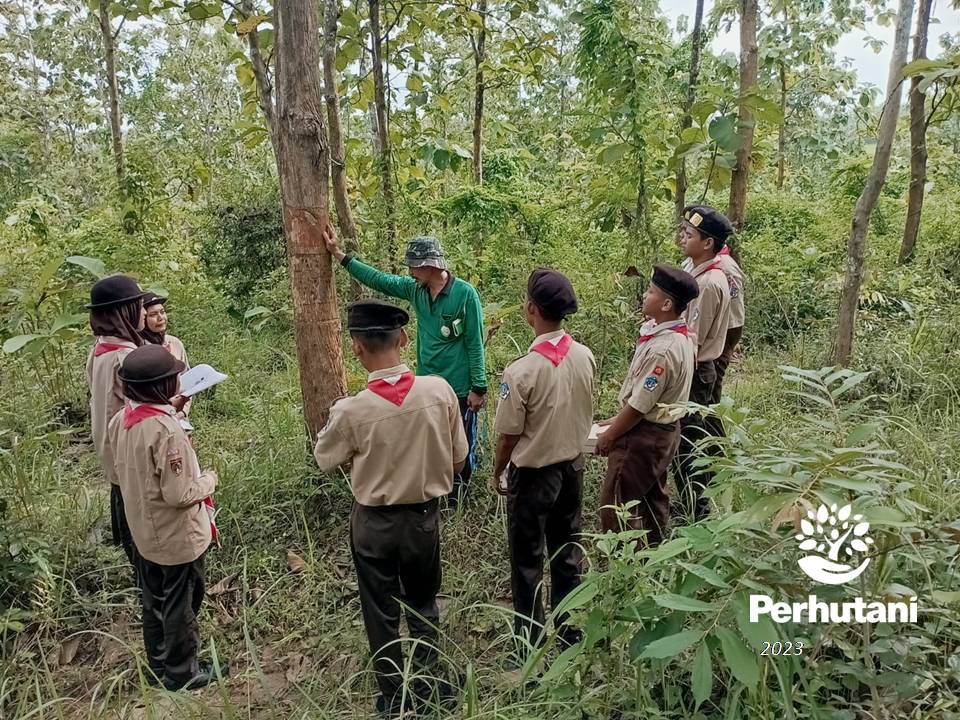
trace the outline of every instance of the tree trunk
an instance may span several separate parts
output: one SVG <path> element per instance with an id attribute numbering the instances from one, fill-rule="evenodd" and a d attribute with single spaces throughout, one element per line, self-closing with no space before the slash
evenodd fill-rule
<path id="1" fill-rule="evenodd" d="M 115 63 L 115 43 L 108 10 L 110 3 L 106 0 L 99 0 L 99 23 L 104 52 L 105 81 L 107 88 L 108 103 L 107 112 L 111 130 L 113 152 L 118 183 L 122 183 L 125 173 L 122 128 L 122 123 Z"/>
<path id="2" fill-rule="evenodd" d="M 702 42 L 702 23 L 704 7 L 704 0 L 697 0 L 691 42 L 692 42 L 687 93 L 683 109 L 683 114 L 681 124 L 681 134 L 692 125 L 691 110 L 696 98 L 696 90 L 700 69 L 700 57 Z M 686 193 L 687 185 L 685 159 L 681 157 L 676 175 L 675 208 L 675 218 L 678 228 L 686 202 Z"/>
<path id="3" fill-rule="evenodd" d="M 479 0 L 478 11 L 481 17 L 481 25 L 475 43 L 474 51 L 475 71 L 475 88 L 473 126 L 473 176 L 475 185 L 481 185 L 483 180 L 483 150 L 482 137 L 485 85 L 484 80 L 484 74 L 482 66 L 485 60 L 486 24 L 487 0 Z"/>
<path id="4" fill-rule="evenodd" d="M 358 233 L 348 196 L 344 136 L 342 128 L 336 64 L 337 38 L 338 0 L 325 0 L 324 17 L 324 40 L 322 56 L 326 107 L 329 128 L 331 175 L 333 191 L 340 233 L 343 238 L 348 251 L 355 252 L 359 249 Z M 361 296 L 361 288 L 359 283 L 351 277 L 351 295 L 355 300 Z"/>
<path id="5" fill-rule="evenodd" d="M 785 63 L 781 62 L 779 69 L 780 91 L 780 111 L 781 115 L 778 136 L 778 154 L 777 185 L 778 191 L 783 189 L 785 178 L 786 133 L 786 111 L 787 99 L 786 68 Z"/>
<path id="6" fill-rule="evenodd" d="M 384 203 L 385 217 L 386 242 L 391 260 L 391 268 L 395 273 L 399 265 L 396 243 L 395 204 L 394 195 L 391 152 L 381 45 L 380 10 L 380 0 L 369 0 L 369 11 L 371 27 L 371 46 L 377 142 L 379 152 L 377 163 L 381 178 L 381 189 Z"/>
<path id="7" fill-rule="evenodd" d="M 738 230 L 742 227 L 745 216 L 748 181 L 752 150 L 754 130 L 754 122 L 752 113 L 744 101 L 748 93 L 757 86 L 758 72 L 757 20 L 758 10 L 758 0 L 741 0 L 740 21 L 740 72 L 738 130 L 742 143 L 736 154 L 736 162 L 732 176 L 728 212 L 728 216 L 731 222 Z"/>
<path id="8" fill-rule="evenodd" d="M 860 288 L 864 274 L 864 262 L 870 217 L 878 199 L 887 173 L 900 109 L 901 95 L 900 87 L 902 71 L 906 60 L 913 0 L 900 0 L 894 43 L 889 70 L 886 100 L 881 115 L 874 159 L 863 190 L 856 203 L 847 249 L 846 272 L 841 294 L 833 353 L 834 363 L 845 366 L 850 360 L 853 346 Z"/>
<path id="9" fill-rule="evenodd" d="M 273 86 L 271 82 L 268 67 L 262 56 L 257 29 L 255 27 L 247 36 L 247 40 L 251 64 L 255 79 L 258 104 L 264 116 L 265 124 L 275 157 L 279 159 L 279 151 L 276 134 L 275 119 L 275 112 L 273 100 Z M 258 13 L 252 0 L 245 0 L 242 6 L 242 12 L 248 18 Z"/>
<path id="10" fill-rule="evenodd" d="M 276 123 L 279 152 L 278 163 L 291 285 L 300 380 L 306 429 L 311 440 L 325 424 L 330 406 L 347 392 L 340 341 L 341 328 L 332 263 L 322 238 L 322 232 L 328 222 L 328 171 L 329 157 L 322 111 L 317 3 L 312 0 L 285 0 L 276 4 Z"/>
<path id="11" fill-rule="evenodd" d="M 912 78 L 909 98 L 910 110 L 911 174 L 908 196 L 908 204 L 906 220 L 898 261 L 900 265 L 909 262 L 914 252 L 917 241 L 920 224 L 926 180 L 926 166 L 927 162 L 925 94 L 918 89 L 922 78 L 916 75 Z M 932 0 L 919 0 L 919 5 L 914 44 L 913 60 L 925 59 Z"/>

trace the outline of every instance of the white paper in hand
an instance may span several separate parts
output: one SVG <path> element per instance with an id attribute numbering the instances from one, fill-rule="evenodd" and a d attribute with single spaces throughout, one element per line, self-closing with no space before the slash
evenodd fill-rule
<path id="1" fill-rule="evenodd" d="M 607 430 L 609 426 L 601 426 L 597 424 L 593 424 L 584 446 L 583 452 L 587 454 L 591 454 L 595 453 L 597 439 L 599 435 Z"/>
<path id="2" fill-rule="evenodd" d="M 180 377 L 181 388 L 179 394 L 187 397 L 191 397 L 202 391 L 211 387 L 225 380 L 228 376 L 216 370 L 208 364 L 200 364 L 183 373 Z"/>

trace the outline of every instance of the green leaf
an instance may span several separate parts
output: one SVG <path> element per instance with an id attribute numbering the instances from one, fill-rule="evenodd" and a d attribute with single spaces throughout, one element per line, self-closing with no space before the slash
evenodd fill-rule
<path id="1" fill-rule="evenodd" d="M 715 606 L 709 603 L 693 598 L 671 593 L 658 595 L 653 597 L 654 602 L 659 606 L 671 609 L 688 612 L 705 611 L 714 610 Z"/>
<path id="2" fill-rule="evenodd" d="M 26 345 L 35 340 L 48 337 L 46 335 L 34 334 L 29 334 L 25 335 L 21 335 L 8 338 L 4 343 L 2 347 L 4 353 L 11 354 L 15 353 L 25 347 Z"/>
<path id="3" fill-rule="evenodd" d="M 716 587 L 725 589 L 730 587 L 728 583 L 715 571 L 702 565 L 691 563 L 681 562 L 677 563 L 685 569 Z"/>
<path id="4" fill-rule="evenodd" d="M 755 688 L 759 680 L 759 669 L 756 657 L 744 644 L 736 633 L 727 628 L 719 627 L 714 630 L 714 635 L 720 640 L 722 652 L 726 662 L 734 676 L 749 689 Z"/>
<path id="5" fill-rule="evenodd" d="M 269 19 L 269 16 L 265 15 L 252 15 L 238 24 L 236 30 L 237 35 L 240 36 L 246 35 L 253 31 L 263 22 Z"/>
<path id="6" fill-rule="evenodd" d="M 50 329 L 50 333 L 52 334 L 64 328 L 77 326 L 87 321 L 88 315 L 84 313 L 79 314 L 65 314 L 61 315 L 55 319 Z"/>
<path id="7" fill-rule="evenodd" d="M 854 428 L 848 435 L 844 444 L 851 447 L 859 445 L 872 437 L 880 427 L 879 423 L 864 423 Z"/>
<path id="8" fill-rule="evenodd" d="M 691 687 L 696 709 L 710 696 L 712 689 L 713 677 L 712 662 L 709 648 L 707 643 L 701 643 L 696 652 L 693 661 L 691 671 Z"/>
<path id="9" fill-rule="evenodd" d="M 423 90 L 424 86 L 423 80 L 420 76 L 410 74 L 407 78 L 406 83 L 406 88 L 412 92 L 419 92 Z"/>
<path id="10" fill-rule="evenodd" d="M 81 256 L 71 256 L 66 258 L 66 262 L 80 267 L 86 270 L 93 275 L 99 280 L 106 276 L 106 271 L 105 264 L 99 259 Z"/>
<path id="11" fill-rule="evenodd" d="M 652 658 L 663 659 L 675 657 L 691 646 L 701 638 L 702 634 L 700 630 L 687 630 L 656 640 L 648 645 L 639 658 Z"/>
<path id="12" fill-rule="evenodd" d="M 556 617 L 566 612 L 582 607 L 587 604 L 595 598 L 599 591 L 598 585 L 594 582 L 587 581 L 580 584 L 564 598 L 558 606 L 553 612 Z"/>
<path id="13" fill-rule="evenodd" d="M 729 152 L 735 152 L 743 145 L 743 139 L 737 132 L 737 120 L 735 116 L 729 114 L 718 117 L 711 121 L 708 130 L 708 134 L 718 145 L 723 150 Z"/>
<path id="14" fill-rule="evenodd" d="M 244 312 L 243 318 L 246 320 L 266 314 L 271 314 L 271 311 L 267 308 L 263 306 L 256 306 Z"/>
<path id="15" fill-rule="evenodd" d="M 629 151 L 631 147 L 629 143 L 618 143 L 605 147 L 599 154 L 598 159 L 601 164 L 607 165 L 611 165 L 623 159 L 624 155 Z"/>

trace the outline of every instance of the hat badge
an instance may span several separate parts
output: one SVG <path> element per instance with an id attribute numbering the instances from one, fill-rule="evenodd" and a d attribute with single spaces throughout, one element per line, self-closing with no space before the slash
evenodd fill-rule
<path id="1" fill-rule="evenodd" d="M 695 227 L 699 227 L 703 220 L 703 217 L 699 213 L 695 212 L 690 216 L 688 221 L 691 225 Z"/>

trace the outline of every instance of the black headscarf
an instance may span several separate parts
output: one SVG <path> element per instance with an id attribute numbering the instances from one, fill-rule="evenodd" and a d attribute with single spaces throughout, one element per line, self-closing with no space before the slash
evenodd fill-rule
<path id="1" fill-rule="evenodd" d="M 123 389 L 124 395 L 132 400 L 143 403 L 168 405 L 177 392 L 178 376 L 174 375 L 151 383 L 131 383 L 123 382 Z"/>
<path id="2" fill-rule="evenodd" d="M 144 328 L 140 333 L 140 334 L 144 340 L 148 343 L 159 345 L 163 345 L 165 341 L 165 332 L 155 332 L 150 329 L 145 321 Z M 150 306 L 163 303 L 158 300 L 154 300 L 154 301 L 144 305 L 145 308 L 149 308 Z"/>
<path id="3" fill-rule="evenodd" d="M 138 347 L 144 344 L 144 340 L 137 329 L 140 319 L 142 301 L 138 298 L 132 301 L 100 308 L 90 308 L 90 325 L 95 335 L 117 337 L 133 343 Z"/>

